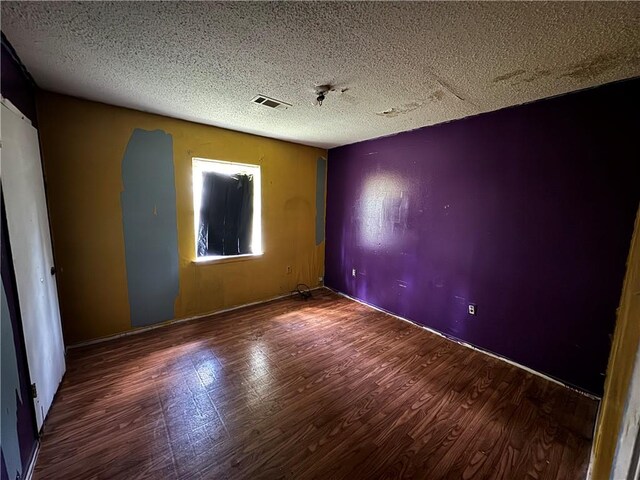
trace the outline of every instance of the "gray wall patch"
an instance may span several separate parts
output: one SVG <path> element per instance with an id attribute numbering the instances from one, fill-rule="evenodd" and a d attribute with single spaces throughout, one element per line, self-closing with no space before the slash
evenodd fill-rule
<path id="1" fill-rule="evenodd" d="M 122 163 L 122 175 L 124 190 L 121 194 L 121 201 L 125 246 L 125 252 L 131 320 L 133 328 L 174 319 L 174 303 L 179 291 L 179 273 L 175 186 L 172 136 L 160 130 L 150 131 L 135 128 L 128 143 Z"/>
<path id="2" fill-rule="evenodd" d="M 325 239 L 325 203 L 326 169 L 326 159 L 321 157 L 317 159 L 316 191 L 316 245 L 320 245 Z"/>

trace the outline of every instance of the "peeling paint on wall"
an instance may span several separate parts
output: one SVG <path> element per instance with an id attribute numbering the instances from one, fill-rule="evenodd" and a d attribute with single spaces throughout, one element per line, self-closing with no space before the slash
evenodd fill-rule
<path id="1" fill-rule="evenodd" d="M 175 180 L 174 173 L 172 136 L 160 130 L 149 131 L 135 128 L 128 143 L 122 163 L 122 178 L 125 190 L 121 193 L 121 201 L 125 248 L 125 254 L 131 321 L 132 326 L 139 327 L 174 319 L 174 301 L 179 292 L 179 275 Z"/>

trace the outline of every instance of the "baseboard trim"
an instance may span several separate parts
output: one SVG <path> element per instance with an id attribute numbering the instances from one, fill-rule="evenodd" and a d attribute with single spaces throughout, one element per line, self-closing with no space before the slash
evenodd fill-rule
<path id="1" fill-rule="evenodd" d="M 567 384 L 555 378 L 525 366 L 507 358 L 463 341 L 454 337 L 448 336 L 438 331 L 420 324 L 364 301 L 341 292 L 330 287 L 325 287 L 326 288 L 339 295 L 366 306 L 411 324 L 455 343 L 479 352 L 507 363 L 535 375 L 594 400 L 600 401 L 601 397 Z"/>
<path id="2" fill-rule="evenodd" d="M 66 347 L 66 350 L 88 346 L 110 341 L 119 338 L 138 334 L 172 325 L 219 315 L 225 313 L 248 307 L 266 303 L 291 296 L 292 292 L 285 294 L 257 301 L 239 305 L 224 309 L 179 319 L 174 319 L 143 327 L 139 327 L 128 331 L 73 344 Z M 312 291 L 325 288 L 324 286 L 319 286 L 309 289 Z"/>
<path id="3" fill-rule="evenodd" d="M 443 338 L 502 361 L 568 389 L 595 400 L 600 401 L 601 397 L 567 384 L 555 378 L 535 370 L 502 356 L 463 341 L 454 337 L 448 336 L 436 330 L 417 323 L 408 319 L 327 286 L 319 286 L 310 290 L 327 289 L 341 296 L 411 324 Z M 179 319 L 170 320 L 153 325 L 138 328 L 112 335 L 70 345 L 67 349 L 77 348 L 101 343 L 127 336 L 138 334 L 172 325 L 215 316 L 248 307 L 262 304 L 288 297 L 291 293 L 281 295 L 224 309 Z"/>
<path id="4" fill-rule="evenodd" d="M 28 466 L 26 471 L 22 477 L 23 480 L 31 480 L 33 476 L 40 448 L 40 441 L 36 439 L 36 444 L 31 456 Z"/>

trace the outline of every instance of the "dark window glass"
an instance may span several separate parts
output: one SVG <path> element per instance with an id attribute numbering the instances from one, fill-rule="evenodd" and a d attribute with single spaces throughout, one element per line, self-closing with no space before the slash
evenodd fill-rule
<path id="1" fill-rule="evenodd" d="M 252 175 L 242 174 L 228 175 L 212 172 L 205 172 L 203 176 L 202 200 L 198 233 L 198 241 L 197 256 L 223 256 L 249 254 L 253 253 L 251 249 L 253 217 L 253 205 L 254 183 Z"/>

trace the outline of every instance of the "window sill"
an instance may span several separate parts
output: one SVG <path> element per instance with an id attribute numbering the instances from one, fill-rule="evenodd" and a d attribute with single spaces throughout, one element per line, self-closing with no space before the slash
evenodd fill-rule
<path id="1" fill-rule="evenodd" d="M 262 253 L 258 254 L 248 254 L 229 256 L 215 256 L 199 257 L 194 260 L 192 260 L 192 264 L 201 265 L 217 264 L 230 263 L 250 260 L 255 259 L 262 257 Z"/>

